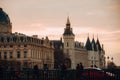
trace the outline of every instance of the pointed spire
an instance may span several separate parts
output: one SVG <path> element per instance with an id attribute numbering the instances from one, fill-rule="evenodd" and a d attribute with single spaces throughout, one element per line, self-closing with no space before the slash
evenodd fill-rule
<path id="1" fill-rule="evenodd" d="M 70 28 L 70 22 L 69 17 L 68 15 L 67 20 L 66 27 Z"/>
<path id="2" fill-rule="evenodd" d="M 87 50 L 92 50 L 92 46 L 89 38 L 89 34 L 88 32 L 88 36 L 85 47 L 86 47 Z"/>
<path id="3" fill-rule="evenodd" d="M 67 18 L 67 24 L 70 24 L 69 15 Z"/>
<path id="4" fill-rule="evenodd" d="M 101 46 L 99 40 L 98 35 L 97 33 L 97 38 L 96 45 L 98 45 L 98 50 L 101 51 Z"/>
<path id="5" fill-rule="evenodd" d="M 91 45 L 92 45 L 92 49 L 96 51 L 97 49 L 96 44 L 94 39 L 94 35 L 93 33 L 93 37 Z"/>
<path id="6" fill-rule="evenodd" d="M 63 35 L 74 35 L 72 31 L 72 27 L 71 29 L 70 24 L 69 16 L 68 15 L 67 20 L 66 27 L 64 32 Z"/>

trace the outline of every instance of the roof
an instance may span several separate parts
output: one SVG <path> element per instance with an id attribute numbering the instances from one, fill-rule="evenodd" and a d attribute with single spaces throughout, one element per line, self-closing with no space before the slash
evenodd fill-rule
<path id="1" fill-rule="evenodd" d="M 88 36 L 85 47 L 87 50 L 92 50 L 92 46 L 89 38 Z"/>
<path id="2" fill-rule="evenodd" d="M 96 44 L 98 48 L 99 51 L 103 50 L 102 49 L 98 38 L 97 39 Z"/>
<path id="3" fill-rule="evenodd" d="M 61 40 L 51 40 L 49 41 L 55 45 L 59 45 L 63 44 Z"/>
<path id="4" fill-rule="evenodd" d="M 8 15 L 4 12 L 2 8 L 0 8 L 0 24 L 10 24 L 10 20 Z"/>
<path id="5" fill-rule="evenodd" d="M 94 39 L 93 37 L 91 44 L 92 45 L 94 49 L 92 50 L 97 51 L 97 47 Z"/>
<path id="6" fill-rule="evenodd" d="M 100 52 L 102 49 L 102 48 L 100 44 L 98 37 L 95 43 L 95 41 L 93 37 L 92 42 L 90 41 L 89 36 L 88 36 L 85 47 L 87 50 L 91 50 L 92 52 L 92 50 L 97 51 L 99 50 Z"/>
<path id="7" fill-rule="evenodd" d="M 9 43 L 13 43 L 11 42 L 16 43 L 27 43 L 25 42 L 31 43 L 35 43 L 39 45 L 43 44 L 42 43 L 42 40 L 40 39 L 34 38 L 29 36 L 23 35 L 25 34 L 22 34 L 18 33 L 20 34 L 13 33 L 9 34 L 11 33 L 7 34 L 3 33 L 1 34 L 0 35 L 0 44 Z"/>
<path id="8" fill-rule="evenodd" d="M 65 28 L 65 30 L 63 34 L 64 35 L 74 35 L 71 29 L 72 28 Z"/>
<path id="9" fill-rule="evenodd" d="M 66 27 L 64 32 L 63 35 L 74 35 L 72 31 L 72 29 L 70 25 L 70 21 L 68 16 L 67 20 Z"/>

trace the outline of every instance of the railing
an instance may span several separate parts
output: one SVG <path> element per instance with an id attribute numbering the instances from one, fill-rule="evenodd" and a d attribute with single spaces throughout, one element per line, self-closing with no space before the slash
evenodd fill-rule
<path id="1" fill-rule="evenodd" d="M 111 75 L 115 76 L 115 80 L 120 80 L 120 69 L 114 69 L 116 68 L 112 69 L 113 68 L 109 69 L 102 69 L 106 72 L 110 72 L 111 74 Z"/>
<path id="2" fill-rule="evenodd" d="M 81 79 L 79 78 L 81 77 L 77 78 L 76 74 L 77 76 L 77 71 L 75 70 L 41 70 L 37 71 L 29 70 L 27 71 L 6 71 L 0 72 L 0 80 L 95 80 L 99 80 L 101 79 L 96 79 L 93 77 L 91 77 L 91 75 L 88 71 L 88 75 L 86 79 L 82 77 Z M 115 77 L 113 79 L 109 79 L 105 77 L 100 80 L 119 80 L 120 80 L 120 74 L 119 75 L 120 72 L 120 69 L 119 71 L 117 70 L 118 71 L 113 71 L 117 73 L 114 73 L 113 73 Z M 106 70 L 104 71 L 110 72 L 110 70 Z M 117 72 L 119 72 L 118 74 Z"/>

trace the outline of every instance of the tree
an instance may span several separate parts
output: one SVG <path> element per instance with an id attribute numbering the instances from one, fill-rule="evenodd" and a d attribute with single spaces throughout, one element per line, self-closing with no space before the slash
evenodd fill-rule
<path id="1" fill-rule="evenodd" d="M 107 68 L 111 69 L 112 68 L 117 68 L 116 64 L 113 62 L 109 62 L 107 66 Z"/>

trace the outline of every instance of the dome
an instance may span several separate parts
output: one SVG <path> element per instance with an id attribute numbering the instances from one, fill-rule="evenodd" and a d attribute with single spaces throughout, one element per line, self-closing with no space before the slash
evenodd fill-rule
<path id="1" fill-rule="evenodd" d="M 2 9 L 1 7 L 0 10 L 0 33 L 12 33 L 12 27 L 9 17 Z"/>
<path id="2" fill-rule="evenodd" d="M 10 24 L 10 20 L 8 16 L 2 9 L 1 7 L 0 10 L 0 25 L 1 23 L 4 24 Z"/>

